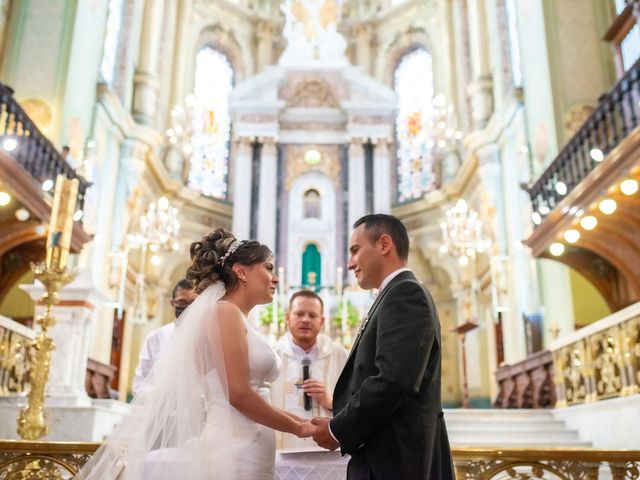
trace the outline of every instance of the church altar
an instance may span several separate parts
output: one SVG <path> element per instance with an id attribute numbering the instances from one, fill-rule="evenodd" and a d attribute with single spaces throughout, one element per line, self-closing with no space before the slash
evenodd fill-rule
<path id="1" fill-rule="evenodd" d="M 347 468 L 347 464 L 349 460 L 348 456 L 342 457 L 339 451 L 329 451 L 316 447 L 317 448 L 297 449 L 285 449 L 276 451 L 275 473 L 274 480 L 309 480 L 313 479 L 334 480 L 342 480 L 346 478 Z"/>

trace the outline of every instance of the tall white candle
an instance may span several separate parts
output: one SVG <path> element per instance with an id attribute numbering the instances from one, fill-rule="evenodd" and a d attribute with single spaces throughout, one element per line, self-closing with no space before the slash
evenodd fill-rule
<path id="1" fill-rule="evenodd" d="M 272 304 L 272 315 L 271 332 L 275 339 L 277 335 L 278 331 L 278 312 L 279 306 L 278 297 L 279 289 L 277 289 L 273 297 Z"/>

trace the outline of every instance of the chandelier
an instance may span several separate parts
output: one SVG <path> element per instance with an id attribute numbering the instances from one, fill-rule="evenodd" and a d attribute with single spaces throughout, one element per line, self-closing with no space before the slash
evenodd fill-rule
<path id="1" fill-rule="evenodd" d="M 166 250 L 178 250 L 179 246 L 178 238 L 180 227 L 180 223 L 178 219 L 178 209 L 171 206 L 166 197 L 160 197 L 157 201 L 150 204 L 145 214 L 140 217 L 140 232 L 139 237 L 144 242 L 148 243 L 152 251 L 156 252 L 161 249 Z"/>
<path id="2" fill-rule="evenodd" d="M 159 254 L 162 251 L 177 251 L 179 247 L 179 239 L 180 223 L 178 217 L 178 209 L 172 206 L 167 198 L 163 196 L 149 205 L 146 211 L 139 219 L 139 233 L 127 235 L 127 240 L 125 245 L 124 260 L 120 275 L 118 310 L 118 318 L 122 318 L 122 314 L 128 262 L 128 255 L 131 250 L 141 249 L 140 267 L 136 277 L 135 294 L 132 306 L 133 315 L 131 317 L 134 323 L 143 323 L 147 317 L 147 295 L 145 283 L 147 257 L 149 250 L 153 254 L 150 259 L 152 265 L 157 266 L 161 264 L 162 260 Z"/>
<path id="3" fill-rule="evenodd" d="M 175 105 L 171 112 L 171 127 L 166 131 L 166 135 L 170 144 L 179 150 L 185 158 L 189 158 L 193 152 L 192 138 L 193 136 L 193 121 L 197 107 L 197 99 L 193 94 L 189 94 L 182 103 Z"/>
<path id="4" fill-rule="evenodd" d="M 432 132 L 432 141 L 433 149 L 436 153 L 449 151 L 458 148 L 459 144 L 463 137 L 463 133 L 457 128 L 457 120 L 452 105 L 448 102 L 443 94 L 438 94 L 432 100 L 434 124 Z"/>
<path id="5" fill-rule="evenodd" d="M 477 212 L 469 207 L 464 199 L 459 199 L 455 206 L 448 209 L 445 213 L 445 219 L 441 224 L 442 238 L 443 242 L 440 248 L 441 253 L 450 255 L 457 258 L 459 263 L 464 266 L 468 264 L 470 260 L 475 258 L 476 254 L 484 252 L 488 248 L 489 244 L 488 239 L 482 237 L 482 222 L 479 218 Z"/>

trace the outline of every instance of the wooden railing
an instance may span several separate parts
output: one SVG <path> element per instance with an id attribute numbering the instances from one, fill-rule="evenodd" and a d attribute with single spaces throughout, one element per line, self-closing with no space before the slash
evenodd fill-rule
<path id="1" fill-rule="evenodd" d="M 636 303 L 549 345 L 553 354 L 555 375 L 554 379 L 557 395 L 556 407 L 561 407 L 586 403 L 622 396 L 632 395 L 640 392 L 640 303 Z"/>
<path id="2" fill-rule="evenodd" d="M 640 59 L 618 82 L 609 93 L 602 96 L 598 106 L 551 164 L 528 191 L 532 203 L 533 211 L 538 213 L 543 217 L 559 203 L 563 197 L 581 182 L 599 162 L 599 155 L 605 156 L 613 149 L 632 131 L 637 127 L 640 119 Z M 558 188 L 558 181 L 566 186 L 567 191 L 563 196 L 562 188 Z"/>
<path id="3" fill-rule="evenodd" d="M 28 390 L 29 382 L 29 374 L 31 366 L 31 351 L 30 346 L 32 341 L 35 337 L 35 333 L 30 329 L 10 319 L 0 316 L 0 395 L 24 394 Z"/>
<path id="4" fill-rule="evenodd" d="M 550 351 L 543 351 L 533 355 L 522 361 L 514 364 L 500 367 L 495 374 L 499 388 L 499 392 L 493 406 L 499 408 L 552 408 L 556 402 L 553 368 L 553 357 Z"/>
<path id="5" fill-rule="evenodd" d="M 456 448 L 452 451 L 457 480 L 538 479 L 597 480 L 601 471 L 611 479 L 637 479 L 640 474 L 640 451 L 626 451 L 582 449 L 513 449 Z M 0 478 L 36 478 L 40 480 L 72 478 L 98 447 L 96 443 L 0 441 Z"/>
<path id="6" fill-rule="evenodd" d="M 80 183 L 79 188 L 77 210 L 83 210 L 86 191 L 91 184 L 79 175 L 65 160 L 54 146 L 29 117 L 13 96 L 13 90 L 0 82 L 0 146 L 40 183 L 48 179 L 55 181 L 56 176 L 60 174 L 64 175 L 68 178 L 78 178 Z"/>

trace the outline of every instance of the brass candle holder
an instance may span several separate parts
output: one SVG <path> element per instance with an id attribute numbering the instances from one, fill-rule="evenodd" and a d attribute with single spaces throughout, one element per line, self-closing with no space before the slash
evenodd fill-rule
<path id="1" fill-rule="evenodd" d="M 30 379 L 31 388 L 28 395 L 28 402 L 26 407 L 22 409 L 18 421 L 18 427 L 17 431 L 21 438 L 28 440 L 35 440 L 46 436 L 49 432 L 49 426 L 45 424 L 44 409 L 45 388 L 49 377 L 51 353 L 55 348 L 54 342 L 48 335 L 48 328 L 55 324 L 55 319 L 51 314 L 53 306 L 59 302 L 58 293 L 62 287 L 71 282 L 77 273 L 67 270 L 66 266 L 60 267 L 49 267 L 44 263 L 30 264 L 36 278 L 45 286 L 45 293 L 41 301 L 45 306 L 44 314 L 38 317 L 37 322 L 42 330 L 31 345 L 33 357 Z"/>
<path id="2" fill-rule="evenodd" d="M 76 277 L 76 272 L 68 270 L 66 266 L 70 247 L 73 224 L 73 218 L 77 197 L 79 183 L 77 179 L 70 180 L 60 174 L 57 179 L 47 242 L 46 262 L 30 264 L 35 277 L 44 285 L 45 293 L 40 302 L 45 305 L 44 313 L 37 318 L 37 324 L 42 328 L 32 345 L 32 362 L 30 376 L 30 387 L 27 406 L 20 411 L 17 432 L 23 439 L 34 440 L 44 437 L 49 433 L 49 427 L 45 422 L 44 402 L 46 385 L 48 381 L 51 361 L 51 353 L 55 348 L 54 341 L 48 336 L 48 328 L 55 324 L 55 319 L 52 315 L 53 306 L 59 302 L 59 291 Z"/>

